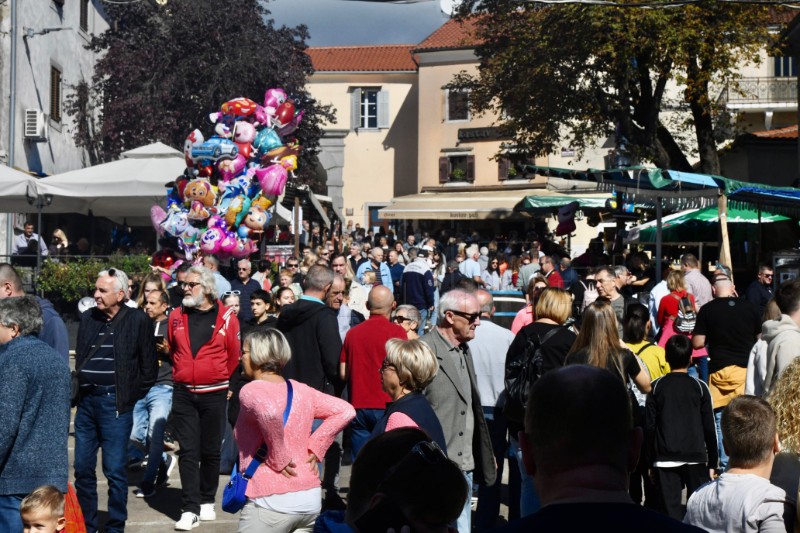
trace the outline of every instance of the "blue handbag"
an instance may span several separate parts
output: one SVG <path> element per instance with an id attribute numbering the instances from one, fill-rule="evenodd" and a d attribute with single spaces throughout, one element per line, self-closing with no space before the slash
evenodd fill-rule
<path id="1" fill-rule="evenodd" d="M 239 472 L 238 463 L 234 465 L 229 482 L 225 486 L 222 498 L 222 510 L 228 513 L 234 514 L 239 512 L 247 502 L 246 489 L 249 481 L 255 473 L 258 467 L 266 460 L 267 450 L 266 444 L 262 444 L 257 451 L 255 456 L 244 473 Z M 291 408 L 293 397 L 293 389 L 290 381 L 286 380 L 288 400 L 283 415 L 283 424 L 285 428 Z"/>

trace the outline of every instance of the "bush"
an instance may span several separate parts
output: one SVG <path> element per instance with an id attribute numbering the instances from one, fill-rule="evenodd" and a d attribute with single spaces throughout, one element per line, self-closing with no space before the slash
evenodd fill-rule
<path id="1" fill-rule="evenodd" d="M 150 272 L 150 256 L 115 256 L 105 259 L 96 258 L 74 259 L 63 261 L 43 260 L 41 272 L 38 278 L 37 288 L 44 291 L 46 297 L 58 301 L 69 303 L 75 303 L 85 296 L 91 295 L 94 288 L 98 272 L 111 268 L 122 269 L 130 278 L 143 276 Z"/>

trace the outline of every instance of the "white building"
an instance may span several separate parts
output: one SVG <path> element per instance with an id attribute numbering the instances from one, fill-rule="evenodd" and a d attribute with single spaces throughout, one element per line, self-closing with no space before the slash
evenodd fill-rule
<path id="1" fill-rule="evenodd" d="M 10 165 L 20 170 L 49 175 L 85 167 L 88 163 L 85 152 L 76 146 L 73 138 L 74 124 L 64 111 L 66 97 L 78 82 L 91 79 L 97 55 L 86 49 L 91 37 L 109 28 L 100 0 L 8 0 L 0 5 L 0 51 L 2 64 L 0 70 L 0 163 Z M 9 238 L 7 217 L 0 217 L 0 255 L 5 253 Z M 17 228 L 25 217 L 8 217 Z"/>

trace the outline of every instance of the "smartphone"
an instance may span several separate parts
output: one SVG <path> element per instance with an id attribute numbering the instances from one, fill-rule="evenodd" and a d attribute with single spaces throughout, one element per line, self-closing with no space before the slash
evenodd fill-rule
<path id="1" fill-rule="evenodd" d="M 409 521 L 397 505 L 389 498 L 384 498 L 383 500 L 356 520 L 355 524 L 358 530 L 364 532 L 385 532 L 391 528 L 400 533 L 402 526 L 410 526 Z"/>
<path id="2" fill-rule="evenodd" d="M 162 334 L 163 335 L 155 335 L 155 342 L 158 344 L 163 342 L 165 338 L 166 337 Z"/>

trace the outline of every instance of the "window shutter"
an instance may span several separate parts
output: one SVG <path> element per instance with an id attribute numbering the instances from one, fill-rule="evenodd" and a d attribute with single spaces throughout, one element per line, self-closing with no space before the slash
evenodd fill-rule
<path id="1" fill-rule="evenodd" d="M 389 91 L 378 91 L 377 100 L 378 107 L 377 112 L 378 128 L 390 128 L 389 109 Z"/>
<path id="2" fill-rule="evenodd" d="M 467 158 L 467 163 L 466 180 L 469 182 L 474 182 L 475 178 L 475 156 L 469 155 Z"/>
<path id="3" fill-rule="evenodd" d="M 353 131 L 357 130 L 360 126 L 361 116 L 361 89 L 357 88 L 352 91 L 351 120 L 350 130 Z"/>
<path id="4" fill-rule="evenodd" d="M 449 175 L 449 157 L 439 157 L 439 183 L 445 183 L 450 180 Z"/>
<path id="5" fill-rule="evenodd" d="M 498 162 L 498 180 L 501 181 L 508 179 L 508 173 L 510 166 L 510 161 L 506 158 L 501 158 Z"/>

